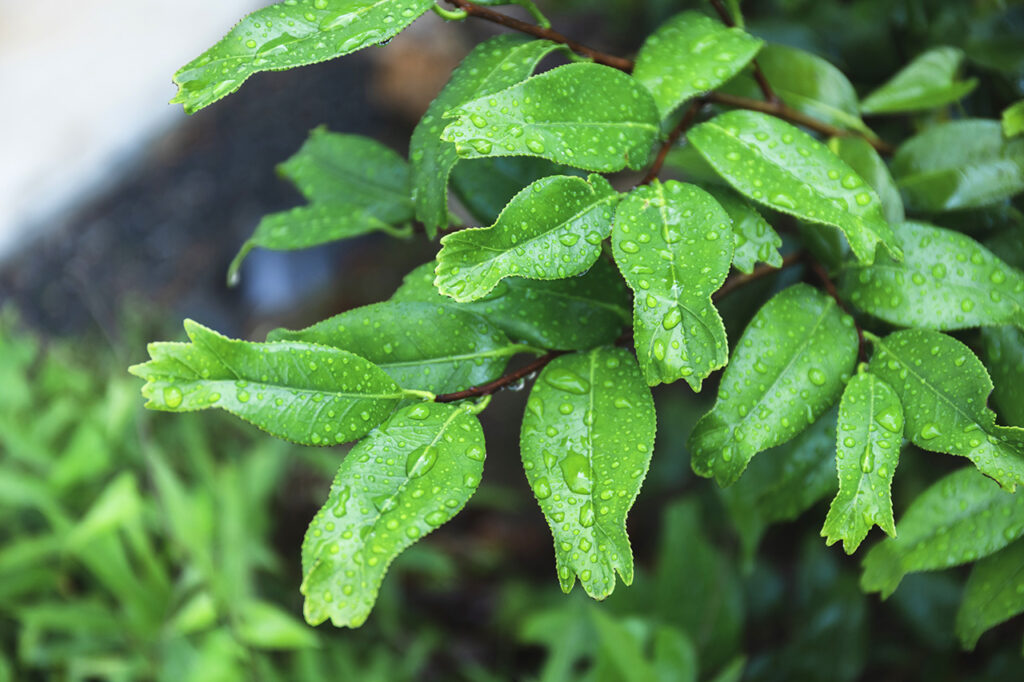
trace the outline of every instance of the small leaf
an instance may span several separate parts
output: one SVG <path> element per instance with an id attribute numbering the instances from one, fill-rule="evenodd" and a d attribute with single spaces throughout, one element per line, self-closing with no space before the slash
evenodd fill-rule
<path id="1" fill-rule="evenodd" d="M 699 420 L 689 439 L 693 471 L 702 477 L 713 477 L 723 487 L 733 484 L 741 475 L 754 455 L 791 439 L 810 425 L 838 399 L 845 381 L 856 363 L 858 340 L 852 319 L 840 310 L 833 299 L 807 285 L 799 284 L 784 290 L 768 301 L 753 318 L 742 336 L 722 377 L 718 398 L 712 410 Z"/>
<path id="2" fill-rule="evenodd" d="M 569 593 L 578 578 L 589 596 L 602 600 L 614 591 L 616 570 L 627 586 L 633 579 L 632 553 L 625 530 L 625 518 L 636 497 L 649 465 L 654 442 L 656 417 L 652 397 L 631 354 L 622 349 L 606 347 L 556 358 L 544 369 L 532 389 L 523 420 L 520 445 L 526 475 L 554 536 L 557 570 L 562 590 Z"/>
<path id="3" fill-rule="evenodd" d="M 526 186 L 545 177 L 556 175 L 572 175 L 580 172 L 537 157 L 491 157 L 462 161 L 456 164 L 451 175 L 451 185 L 460 201 L 480 224 L 493 224 L 509 201 Z"/>
<path id="4" fill-rule="evenodd" d="M 738 28 L 730 28 L 698 12 L 691 11 L 678 14 L 664 23 L 646 40 L 637 57 L 633 76 L 650 91 L 658 107 L 662 119 L 666 118 L 683 102 L 701 93 L 717 87 L 737 74 L 755 57 L 763 42 Z"/>
<path id="5" fill-rule="evenodd" d="M 259 427 L 272 435 L 306 445 L 330 445 L 354 440 L 364 435 L 387 416 L 403 396 L 401 389 L 381 370 L 361 357 L 338 349 L 304 343 L 256 343 L 229 339 L 190 320 L 185 320 L 185 329 L 192 343 L 154 343 L 149 345 L 150 361 L 130 367 L 129 372 L 146 380 L 142 393 L 148 400 L 145 407 L 166 411 L 183 412 L 214 408 L 223 409 Z"/>
<path id="6" fill-rule="evenodd" d="M 560 46 L 549 41 L 539 41 L 516 35 L 502 35 L 481 43 L 467 56 L 453 73 L 447 85 L 433 101 L 414 130 L 410 143 L 413 195 L 417 219 L 424 224 L 428 236 L 433 238 L 439 229 L 448 226 L 448 178 L 458 159 L 454 144 L 441 139 L 441 133 L 448 121 L 444 118 L 447 112 L 480 96 L 492 94 L 523 80 L 531 74 L 539 61 Z"/>
<path id="7" fill-rule="evenodd" d="M 663 184 L 656 180 L 650 185 L 637 187 L 622 202 L 617 210 L 612 241 L 615 260 L 627 283 L 634 292 L 634 342 L 647 384 L 671 383 L 682 377 L 698 392 L 705 377 L 728 362 L 728 347 L 724 325 L 711 300 L 711 294 L 721 286 L 728 274 L 733 248 L 729 217 L 713 197 L 696 186 L 670 181 Z"/>
<path id="8" fill-rule="evenodd" d="M 1024 428 L 1024 331 L 1010 326 L 981 328 L 982 347 L 984 352 L 984 363 L 991 375 L 994 386 L 993 398 L 1000 414 L 1006 423 Z"/>
<path id="9" fill-rule="evenodd" d="M 876 524 L 890 536 L 895 536 L 891 494 L 891 485 L 902 443 L 904 417 L 900 400 L 891 387 L 871 373 L 862 371 L 847 384 L 840 403 L 837 432 L 837 463 L 839 490 L 831 505 L 821 533 L 829 546 L 842 539 L 846 554 L 852 554 Z"/>
<path id="10" fill-rule="evenodd" d="M 947 335 L 924 329 L 898 331 L 882 339 L 874 340 L 875 352 L 868 369 L 888 383 L 899 396 L 904 408 L 906 437 L 924 450 L 968 457 L 980 471 L 1011 491 L 1024 481 L 1024 429 L 995 425 L 995 414 L 985 406 L 993 387 L 985 367 L 967 346 Z"/>
<path id="11" fill-rule="evenodd" d="M 307 622 L 315 626 L 328 618 L 338 627 L 359 627 L 370 613 L 386 571 L 394 558 L 410 545 L 450 519 L 463 508 L 479 484 L 484 462 L 484 438 L 479 422 L 467 405 L 421 403 L 403 408 L 352 449 L 339 468 L 326 503 L 312 520 L 302 546 L 304 612 Z"/>
<path id="12" fill-rule="evenodd" d="M 973 650 L 981 635 L 994 626 L 1024 612 L 1024 541 L 1017 541 L 1009 546 L 977 563 L 970 574 L 956 621 L 957 635 L 965 649 Z"/>
<path id="13" fill-rule="evenodd" d="M 883 216 L 879 196 L 846 164 L 819 142 L 797 128 L 776 118 L 757 112 L 737 110 L 724 113 L 689 130 L 688 139 L 721 175 L 740 193 L 772 208 L 810 222 L 835 226 L 843 231 L 858 259 L 865 263 L 873 262 L 877 244 L 881 242 L 896 258 L 900 255 L 891 230 Z"/>
<path id="14" fill-rule="evenodd" d="M 289 0 L 263 8 L 246 16 L 219 42 L 179 70 L 173 78 L 180 90 L 171 102 L 183 103 L 186 113 L 193 113 L 237 90 L 248 77 L 260 71 L 276 71 L 319 62 L 345 55 L 371 45 L 385 42 L 404 29 L 434 4 L 433 0 Z"/>
<path id="15" fill-rule="evenodd" d="M 899 190 L 888 168 L 875 149 L 865 139 L 858 137 L 849 136 L 831 138 L 828 142 L 829 149 L 846 163 L 877 192 L 880 198 L 885 218 L 890 224 L 895 225 L 905 221 L 904 207 Z"/>
<path id="16" fill-rule="evenodd" d="M 778 250 L 782 243 L 781 237 L 750 203 L 728 188 L 719 185 L 705 188 L 725 210 L 732 221 L 732 226 L 734 249 L 732 265 L 741 271 L 748 274 L 752 272 L 756 263 L 760 261 L 777 268 L 782 266 L 783 260 Z"/>
<path id="17" fill-rule="evenodd" d="M 1006 137 L 1009 138 L 1024 134 L 1024 99 L 1012 105 L 1004 110 L 1001 117 L 1003 132 Z"/>
<path id="18" fill-rule="evenodd" d="M 464 159 L 493 156 L 537 156 L 586 170 L 604 172 L 643 168 L 659 130 L 657 108 L 652 98 L 640 84 L 621 71 L 598 64 L 578 63 L 558 67 L 499 92 L 470 101 L 449 113 L 455 120 L 444 130 L 443 139 L 455 143 L 458 155 Z"/>
<path id="19" fill-rule="evenodd" d="M 492 227 L 466 229 L 447 235 L 441 240 L 442 248 L 438 255 L 435 283 L 441 293 L 461 302 L 474 301 L 486 295 L 504 278 L 514 276 L 548 280 L 570 277 L 587 271 L 600 256 L 601 242 L 610 234 L 614 205 L 620 197 L 602 177 L 594 174 L 587 180 L 570 176 L 552 176 L 533 183 L 514 197 Z"/>
<path id="20" fill-rule="evenodd" d="M 964 58 L 964 52 L 956 47 L 943 46 L 930 49 L 917 57 L 888 81 L 868 95 L 861 103 L 861 112 L 873 114 L 910 112 L 934 109 L 959 100 L 971 92 L 978 84 L 977 78 L 957 82 L 956 75 Z"/>
<path id="21" fill-rule="evenodd" d="M 944 477 L 916 498 L 896 525 L 897 535 L 874 546 L 864 559 L 861 586 L 865 592 L 880 592 L 883 599 L 891 595 L 907 573 L 946 568 L 974 561 L 1001 549 L 1024 534 L 1024 524 L 1019 523 L 1024 510 L 1024 495 L 1007 493 L 992 481 L 971 468 L 964 468 Z"/>
<path id="22" fill-rule="evenodd" d="M 909 210 L 923 212 L 939 212 L 994 205 L 1024 190 L 1024 140 L 1004 140 L 999 122 L 990 120 L 967 119 L 943 123 L 927 129 L 901 145 L 893 158 L 892 171 Z"/>
<path id="23" fill-rule="evenodd" d="M 291 650 L 318 646 L 319 640 L 315 633 L 290 613 L 273 604 L 255 599 L 250 599 L 242 603 L 237 612 L 236 632 L 240 641 L 249 646 L 261 649 Z"/>
<path id="24" fill-rule="evenodd" d="M 904 252 L 903 262 L 896 262 L 883 254 L 870 266 L 850 265 L 844 272 L 841 283 L 844 294 L 858 308 L 892 324 L 950 330 L 989 325 L 1015 324 L 1024 329 L 1024 275 L 1006 264 L 984 247 L 966 235 L 925 224 L 906 222 L 896 227 L 897 239 Z"/>

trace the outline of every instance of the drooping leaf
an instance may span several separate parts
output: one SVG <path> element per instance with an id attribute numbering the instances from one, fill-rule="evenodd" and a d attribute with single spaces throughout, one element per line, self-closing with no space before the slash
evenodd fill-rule
<path id="1" fill-rule="evenodd" d="M 587 180 L 571 176 L 550 176 L 531 184 L 514 197 L 492 227 L 466 229 L 447 235 L 441 240 L 442 248 L 438 254 L 435 283 L 440 292 L 461 302 L 474 301 L 486 295 L 504 278 L 514 276 L 548 280 L 570 277 L 587 271 L 600 256 L 601 242 L 611 231 L 614 206 L 621 196 L 601 176 L 594 174 Z"/>
<path id="2" fill-rule="evenodd" d="M 887 166 L 878 153 L 867 141 L 859 137 L 847 136 L 830 138 L 828 144 L 830 149 L 872 187 L 879 196 L 885 218 L 892 226 L 905 221 L 904 208 L 901 195 Z"/>
<path id="3" fill-rule="evenodd" d="M 525 349 L 510 342 L 503 332 L 483 318 L 470 312 L 423 302 L 391 302 L 373 304 L 350 310 L 298 331 L 276 330 L 268 334 L 268 340 L 302 342 L 339 348 L 356 354 L 374 363 L 403 388 L 428 391 L 437 394 L 453 392 L 488 382 L 501 376 L 511 356 Z"/>
<path id="4" fill-rule="evenodd" d="M 461 202 L 480 224 L 493 224 L 510 200 L 526 186 L 542 178 L 553 175 L 570 175 L 577 171 L 537 157 L 489 157 L 479 159 L 463 160 L 455 165 L 451 175 L 452 187 Z"/>
<path id="5" fill-rule="evenodd" d="M 520 445 L 526 475 L 554 536 L 557 571 L 562 590 L 569 593 L 578 576 L 587 594 L 600 600 L 614 590 L 616 570 L 627 586 L 633 579 L 632 553 L 625 530 L 625 518 L 637 495 L 649 465 L 654 442 L 656 417 L 652 397 L 631 354 L 623 349 L 605 347 L 555 358 L 542 372 L 531 391 L 523 421 Z"/>
<path id="6" fill-rule="evenodd" d="M 897 535 L 874 546 L 864 559 L 860 586 L 867 592 L 880 592 L 883 599 L 892 594 L 907 573 L 946 568 L 977 560 L 1001 549 L 1024 534 L 1024 525 L 1020 520 L 1024 510 L 1024 495 L 1007 493 L 995 483 L 970 467 L 948 474 L 917 497 L 896 525 Z"/>
<path id="7" fill-rule="evenodd" d="M 412 189 L 417 219 L 423 223 L 428 235 L 433 238 L 438 230 L 449 225 L 447 198 L 448 178 L 458 159 L 454 144 L 441 139 L 441 134 L 448 121 L 444 118 L 447 112 L 482 95 L 489 95 L 520 82 L 530 75 L 540 60 L 558 47 L 555 43 L 530 39 L 517 35 L 502 35 L 481 43 L 467 56 L 453 73 L 447 85 L 433 101 L 414 130 L 410 143 L 410 157 L 412 168 Z"/>
<path id="8" fill-rule="evenodd" d="M 484 440 L 481 426 L 468 405 L 422 403 L 402 408 L 351 450 L 339 468 L 326 503 L 312 520 L 302 546 L 304 612 L 306 620 L 314 626 L 329 618 L 335 626 L 359 627 L 370 613 L 388 566 L 404 549 L 445 522 L 462 509 L 479 484 L 484 461 Z"/>
<path id="9" fill-rule="evenodd" d="M 955 79 L 964 58 L 964 52 L 956 47 L 942 46 L 928 50 L 917 57 L 888 81 L 865 97 L 860 106 L 862 112 L 873 114 L 920 111 L 941 107 L 963 98 L 977 86 L 978 80 L 973 78 L 962 82 Z"/>
<path id="10" fill-rule="evenodd" d="M 968 347 L 950 336 L 930 330 L 914 329 L 896 332 L 874 342 L 875 350 L 868 369 L 892 387 L 899 396 L 904 408 L 906 437 L 924 450 L 968 457 L 985 474 L 1012 492 L 1018 483 L 1024 483 L 1024 429 L 995 425 L 995 414 L 985 405 L 993 386 L 984 366 Z"/>
<path id="11" fill-rule="evenodd" d="M 611 172 L 629 168 L 640 169 L 646 164 L 650 149 L 659 131 L 659 119 L 655 103 L 644 87 L 621 71 L 598 64 L 577 63 L 561 66 L 496 93 L 483 96 L 459 106 L 447 115 L 455 120 L 444 129 L 443 140 L 454 142 L 459 158 L 476 158 L 494 156 L 536 156 L 590 171 Z"/>
<path id="12" fill-rule="evenodd" d="M 759 261 L 775 267 L 781 267 L 783 263 L 782 257 L 778 250 L 782 243 L 781 237 L 750 203 L 728 188 L 721 186 L 713 186 L 706 189 L 725 210 L 731 219 L 734 247 L 732 265 L 741 271 L 748 274 L 753 271 L 755 264 Z"/>
<path id="13" fill-rule="evenodd" d="M 1000 415 L 1006 423 L 1024 428 L 1024 331 L 1010 326 L 981 328 L 981 335 L 985 366 L 989 370 L 994 385 L 993 398 Z"/>
<path id="14" fill-rule="evenodd" d="M 899 399 L 891 387 L 870 372 L 860 372 L 847 384 L 840 403 L 837 430 L 837 463 L 839 490 L 831 505 L 821 533 L 829 546 L 842 539 L 846 554 L 853 554 L 875 524 L 891 536 L 895 535 L 891 493 L 891 484 L 898 461 L 903 434 L 903 410 Z"/>
<path id="15" fill-rule="evenodd" d="M 911 138 L 899 147 L 892 161 L 892 171 L 909 210 L 923 212 L 939 212 L 987 206 L 997 203 L 1024 190 L 1024 140 L 1004 140 L 999 122 L 991 120 L 965 119 L 938 124 Z"/>
<path id="16" fill-rule="evenodd" d="M 713 477 L 723 487 L 733 484 L 741 475 L 754 455 L 791 439 L 809 426 L 837 400 L 856 361 L 858 342 L 852 319 L 841 311 L 833 299 L 807 285 L 801 284 L 786 288 L 767 302 L 753 318 L 737 345 L 723 375 L 716 404 L 696 425 L 689 439 L 693 471 L 703 477 Z"/>
<path id="17" fill-rule="evenodd" d="M 1017 541 L 1004 549 L 981 560 L 974 566 L 968 580 L 956 621 L 957 636 L 964 647 L 973 650 L 980 636 L 989 629 L 1024 612 L 1024 541 Z"/>
<path id="18" fill-rule="evenodd" d="M 354 440 L 364 435 L 385 418 L 405 394 L 387 374 L 363 358 L 346 351 L 307 343 L 256 343 L 230 339 L 187 319 L 184 326 L 192 343 L 154 343 L 149 345 L 150 361 L 130 367 L 130 372 L 146 380 L 142 391 L 150 409 L 180 412 L 219 408 L 234 414 L 275 436 L 306 445 L 330 445 Z"/>
<path id="19" fill-rule="evenodd" d="M 1002 113 L 1001 118 L 1003 133 L 1008 138 L 1015 137 L 1024 134 L 1024 100 L 1021 100 L 1007 108 Z"/>
<path id="20" fill-rule="evenodd" d="M 676 15 L 664 23 L 646 39 L 637 57 L 633 76 L 649 90 L 657 105 L 662 119 L 666 118 L 683 102 L 701 93 L 717 87 L 738 73 L 755 57 L 763 42 L 738 28 L 731 28 L 698 12 L 688 11 Z"/>
<path id="21" fill-rule="evenodd" d="M 593 606 L 589 609 L 596 636 L 596 659 L 592 671 L 594 680 L 630 682 L 696 682 L 698 670 L 696 650 L 690 638 L 679 629 L 671 626 L 649 624 L 645 621 L 612 617 L 600 608 Z"/>
<path id="22" fill-rule="evenodd" d="M 616 213 L 612 242 L 615 260 L 627 283 L 634 292 L 634 342 L 647 384 L 671 383 L 682 377 L 698 392 L 705 377 L 728 362 L 728 348 L 724 324 L 711 301 L 711 294 L 721 286 L 728 274 L 733 248 L 729 217 L 713 197 L 696 186 L 670 181 L 663 184 L 656 180 L 649 185 L 637 187 L 620 204 Z"/>
<path id="23" fill-rule="evenodd" d="M 859 261 L 873 263 L 876 247 L 880 241 L 897 258 L 900 254 L 891 229 L 883 216 L 879 196 L 846 164 L 819 142 L 790 124 L 759 112 L 736 110 L 720 115 L 691 129 L 688 134 L 689 141 L 736 190 L 760 203 L 810 222 L 835 226 L 842 229 Z"/>
<path id="24" fill-rule="evenodd" d="M 219 42 L 179 70 L 173 78 L 180 89 L 171 102 L 183 103 L 186 113 L 194 113 L 238 89 L 247 78 L 257 72 L 279 70 L 325 61 L 389 40 L 431 7 L 433 0 L 286 0 L 256 11 L 245 17 Z"/>
<path id="25" fill-rule="evenodd" d="M 566 279 L 546 281 L 512 277 L 504 279 L 484 299 L 461 304 L 439 293 L 434 285 L 435 262 L 423 264 L 408 274 L 391 299 L 397 301 L 422 301 L 472 312 L 484 317 L 513 339 L 539 347 L 558 350 L 584 350 L 613 342 L 630 320 L 627 289 L 613 266 L 600 258 L 586 274 Z"/>

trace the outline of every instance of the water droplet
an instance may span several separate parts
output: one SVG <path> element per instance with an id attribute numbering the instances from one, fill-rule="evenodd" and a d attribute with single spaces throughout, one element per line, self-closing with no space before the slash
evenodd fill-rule
<path id="1" fill-rule="evenodd" d="M 433 467 L 436 462 L 438 452 L 436 447 L 429 445 L 423 445 L 409 453 L 406 462 L 406 473 L 411 478 L 419 477 L 427 473 Z"/>
<path id="2" fill-rule="evenodd" d="M 533 485 L 534 493 L 538 500 L 547 499 L 551 494 L 551 487 L 546 477 L 537 478 Z"/>
<path id="3" fill-rule="evenodd" d="M 426 420 L 430 415 L 430 408 L 424 404 L 412 406 L 407 412 L 407 416 L 412 419 L 419 420 Z"/>
<path id="4" fill-rule="evenodd" d="M 580 508 L 579 515 L 579 522 L 582 526 L 587 527 L 593 526 L 595 519 L 595 515 L 593 505 L 592 503 L 588 501 Z"/>
<path id="5" fill-rule="evenodd" d="M 571 451 L 560 463 L 560 467 L 567 486 L 573 492 L 579 494 L 589 494 L 593 486 L 590 462 L 581 454 Z"/>
<path id="6" fill-rule="evenodd" d="M 815 386 L 823 386 L 826 382 L 827 378 L 824 372 L 817 368 L 813 368 L 808 371 L 808 378 Z"/>
<path id="7" fill-rule="evenodd" d="M 526 145 L 529 150 L 537 154 L 542 154 L 545 152 L 545 148 L 544 144 L 540 141 L 535 139 L 531 139 L 526 141 Z"/>
<path id="8" fill-rule="evenodd" d="M 883 410 L 875 417 L 876 421 L 889 431 L 894 433 L 899 431 L 901 424 L 901 420 L 896 409 L 891 407 Z"/>
<path id="9" fill-rule="evenodd" d="M 446 512 L 440 510 L 436 510 L 426 515 L 425 519 L 428 524 L 436 527 L 441 525 L 449 518 Z"/>
<path id="10" fill-rule="evenodd" d="M 490 153 L 492 149 L 492 144 L 490 141 L 483 139 L 476 139 L 469 142 L 472 146 L 479 154 L 483 154 L 485 155 Z"/>
<path id="11" fill-rule="evenodd" d="M 168 386 L 163 389 L 163 399 L 166 406 L 172 409 L 176 408 L 181 405 L 183 398 L 182 390 L 174 386 Z"/>
<path id="12" fill-rule="evenodd" d="M 662 320 L 662 325 L 666 330 L 670 330 L 679 325 L 681 321 L 682 315 L 679 309 L 674 307 L 667 313 L 665 315 Z"/>
<path id="13" fill-rule="evenodd" d="M 919 437 L 924 440 L 931 440 L 941 435 L 941 431 L 938 425 L 934 423 L 927 423 L 920 429 Z"/>
<path id="14" fill-rule="evenodd" d="M 635 242 L 631 241 L 625 241 L 621 243 L 620 247 L 624 252 L 632 254 L 639 252 L 639 247 Z"/>
<path id="15" fill-rule="evenodd" d="M 590 383 L 577 373 L 559 367 L 550 368 L 544 374 L 544 379 L 546 383 L 555 388 L 572 394 L 585 395 L 590 388 Z"/>

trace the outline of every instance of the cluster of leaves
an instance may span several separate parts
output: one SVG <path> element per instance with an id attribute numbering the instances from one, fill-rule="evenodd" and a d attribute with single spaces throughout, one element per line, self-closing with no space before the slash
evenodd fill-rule
<path id="1" fill-rule="evenodd" d="M 1018 267 L 1021 221 L 1014 201 L 1024 188 L 1024 150 L 1018 102 L 998 120 L 941 115 L 979 85 L 958 76 L 964 53 L 955 47 L 930 48 L 862 99 L 842 71 L 811 52 L 767 43 L 740 29 L 735 6 L 719 21 L 694 10 L 673 16 L 645 39 L 634 63 L 571 45 L 594 61 L 567 63 L 535 75 L 539 60 L 566 46 L 542 24 L 485 41 L 468 55 L 421 119 L 412 137 L 408 163 L 372 141 L 320 131 L 282 168 L 312 204 L 266 220 L 246 247 L 300 248 L 373 229 L 397 231 L 414 217 L 430 239 L 444 232 L 436 260 L 412 272 L 391 300 L 349 311 L 299 331 L 274 331 L 264 343 L 228 339 L 194 322 L 185 322 L 190 343 L 153 343 L 150 362 L 134 367 L 151 408 L 181 412 L 220 407 L 278 437 L 313 446 L 359 441 L 341 465 L 326 503 L 310 526 L 302 552 L 306 619 L 357 627 L 368 617 L 386 569 L 396 555 L 460 511 L 481 480 L 485 446 L 477 416 L 495 389 L 538 369 L 520 431 L 523 468 L 553 535 L 558 579 L 566 592 L 578 581 L 598 600 L 634 577 L 625 521 L 650 464 L 656 427 L 651 387 L 683 380 L 696 392 L 722 367 L 716 401 L 688 438 L 693 471 L 727 488 L 724 497 L 751 548 L 764 525 L 743 527 L 743 514 L 784 488 L 793 491 L 767 522 L 791 517 L 835 491 L 821 535 L 853 553 L 875 524 L 890 536 L 867 552 L 861 587 L 888 596 L 906 573 L 975 562 L 958 618 L 961 641 L 971 647 L 986 629 L 1024 610 L 1024 497 L 1024 402 L 1018 386 L 1024 353 L 1024 275 Z M 235 90 L 252 73 L 321 61 L 388 40 L 434 5 L 430 0 L 289 0 L 250 14 L 219 43 L 178 72 L 179 100 L 192 112 Z M 733 267 L 736 287 L 786 265 L 782 251 L 817 275 L 822 289 L 790 279 L 763 304 L 731 345 L 717 305 Z M 922 491 L 896 524 L 890 490 L 905 440 L 922 450 L 964 457 L 973 463 Z M 892 154 L 864 117 L 910 115 L 921 125 Z M 482 228 L 453 229 L 448 181 Z M 459 0 L 445 18 L 496 17 L 484 4 Z M 510 357 L 519 353 L 537 356 L 522 372 L 505 374 Z M 965 233 L 987 220 L 988 245 Z M 689 182 L 657 179 L 662 163 Z M 1001 420 L 987 405 L 994 379 Z M 649 173 L 633 187 L 629 170 Z"/>

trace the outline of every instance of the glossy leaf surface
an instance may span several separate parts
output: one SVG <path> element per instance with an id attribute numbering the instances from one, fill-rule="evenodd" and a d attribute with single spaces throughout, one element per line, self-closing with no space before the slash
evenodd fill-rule
<path id="1" fill-rule="evenodd" d="M 917 57 L 888 81 L 868 95 L 861 103 L 861 111 L 874 114 L 918 111 L 936 108 L 955 102 L 970 93 L 977 85 L 977 79 L 962 81 L 956 80 L 957 72 L 964 58 L 964 52 L 958 48 L 945 46 L 931 49 Z"/>
<path id="2" fill-rule="evenodd" d="M 875 149 L 865 139 L 858 137 L 849 136 L 831 138 L 828 142 L 829 149 L 848 165 L 875 190 L 880 199 L 884 216 L 891 225 L 897 225 L 905 220 L 904 206 L 900 192 L 886 164 Z"/>
<path id="3" fill-rule="evenodd" d="M 520 446 L 526 475 L 554 536 L 557 571 L 562 590 L 569 593 L 578 576 L 586 593 L 601 600 L 613 592 L 616 571 L 627 586 L 633 581 L 632 553 L 625 529 L 626 516 L 637 495 L 649 465 L 655 436 L 656 418 L 652 397 L 631 354 L 623 349 L 606 347 L 556 358 L 541 373 L 530 394 L 522 425 Z"/>
<path id="4" fill-rule="evenodd" d="M 973 650 L 978 640 L 983 633 L 996 625 L 1024 612 L 1024 541 L 1018 541 L 977 563 L 970 574 L 956 621 L 957 635 L 964 647 Z"/>
<path id="5" fill-rule="evenodd" d="M 982 328 L 981 333 L 984 364 L 989 371 L 994 385 L 993 398 L 999 413 L 1007 424 L 1024 427 L 1024 332 L 1017 328 L 1005 326 Z"/>
<path id="6" fill-rule="evenodd" d="M 778 250 L 782 243 L 781 237 L 750 203 L 728 188 L 719 186 L 705 188 L 725 210 L 732 221 L 731 227 L 734 247 L 732 265 L 742 272 L 749 274 L 753 271 L 755 264 L 759 261 L 775 267 L 781 267 L 783 263 L 782 257 Z"/>
<path id="7" fill-rule="evenodd" d="M 365 621 L 375 602 L 381 582 L 392 560 L 412 543 L 441 525 L 462 509 L 480 482 L 485 454 L 482 429 L 470 406 L 422 403 L 402 408 L 351 450 L 339 468 L 327 500 L 309 526 L 302 547 L 304 613 L 307 621 L 314 626 L 329 618 L 335 626 L 357 627 Z"/>
<path id="8" fill-rule="evenodd" d="M 712 196 L 695 186 L 672 181 L 663 184 L 655 180 L 649 185 L 637 187 L 620 204 L 616 213 L 612 242 L 615 261 L 634 294 L 634 342 L 647 384 L 671 383 L 682 377 L 698 392 L 705 377 L 728 362 L 728 348 L 724 324 L 711 301 L 711 294 L 721 286 L 728 274 L 733 248 L 729 217 Z"/>
<path id="9" fill-rule="evenodd" d="M 451 184 L 459 200 L 480 224 L 493 224 L 501 212 L 513 197 L 526 186 L 545 177 L 555 175 L 573 175 L 573 169 L 536 157 L 490 157 L 478 159 L 463 160 L 455 165 L 451 175 Z"/>

